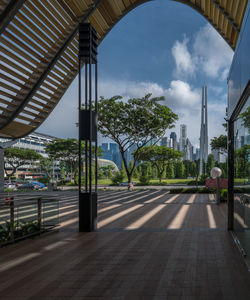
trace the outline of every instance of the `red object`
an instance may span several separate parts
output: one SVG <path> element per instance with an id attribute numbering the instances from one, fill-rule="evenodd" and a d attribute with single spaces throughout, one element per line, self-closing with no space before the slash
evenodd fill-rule
<path id="1" fill-rule="evenodd" d="M 211 188 L 216 188 L 216 179 L 207 178 L 205 182 L 205 186 Z M 228 179 L 226 178 L 220 178 L 220 189 L 227 189 L 228 187 Z"/>
<path id="2" fill-rule="evenodd" d="M 7 203 L 7 205 L 10 205 L 10 202 L 9 193 L 7 193 L 5 200 Z"/>

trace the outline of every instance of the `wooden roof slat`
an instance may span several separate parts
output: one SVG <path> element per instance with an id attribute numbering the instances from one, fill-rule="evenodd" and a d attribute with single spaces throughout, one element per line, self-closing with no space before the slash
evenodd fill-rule
<path id="1" fill-rule="evenodd" d="M 3 66 L 0 62 L 0 68 L 5 72 L 11 75 L 15 78 L 15 77 L 21 80 L 21 81 L 25 82 L 28 80 L 26 79 L 28 78 L 24 77 L 18 73 L 14 71 L 13 70 L 8 68 L 4 65 Z"/>
<path id="2" fill-rule="evenodd" d="M 15 105 L 13 102 L 5 100 L 5 99 L 0 98 L 0 102 L 4 104 L 16 107 L 16 103 Z"/>
<path id="3" fill-rule="evenodd" d="M 65 11 L 61 5 L 60 6 L 61 2 L 60 0 L 60 5 L 58 1 L 59 0 L 52 0 L 50 1 L 53 6 L 56 10 L 58 10 L 59 13 L 63 18 L 64 19 L 69 23 L 67 24 L 71 24 L 72 25 L 73 24 L 73 20 Z"/>
<path id="4" fill-rule="evenodd" d="M 22 89 L 26 89 L 25 88 L 27 89 L 29 87 L 28 85 L 26 86 L 18 81 L 10 77 L 5 74 L 0 73 L 0 78 L 4 79 L 4 80 L 9 82 L 13 84 L 14 85 L 21 87 Z"/>
<path id="5" fill-rule="evenodd" d="M 30 62 L 34 65 L 35 65 L 39 62 L 25 52 L 19 47 L 18 47 L 4 38 L 2 35 L 0 39 L 2 43 L 3 44 L 13 51 L 18 54 L 22 57 L 26 59 L 26 60 Z"/>
<path id="6" fill-rule="evenodd" d="M 12 60 L 5 57 L 0 54 L 0 61 L 4 62 L 5 63 L 19 71 L 29 77 L 32 73 L 32 71 L 28 69 L 24 68 L 21 66 L 17 64 Z"/>
<path id="7" fill-rule="evenodd" d="M 44 104 L 34 99 L 32 99 L 32 100 L 29 104 L 28 103 L 26 107 L 27 107 L 42 113 L 45 112 L 47 111 L 44 109 L 45 108 L 51 109 L 51 106 Z M 42 107 L 44 107 L 43 109 L 41 108 L 39 108 L 31 104 L 32 103 L 34 103 L 41 106 Z M 48 110 L 47 112 L 49 112 Z"/>
<path id="8" fill-rule="evenodd" d="M 53 33 L 54 37 L 55 35 L 57 39 L 58 38 L 62 37 L 62 34 L 64 31 L 65 30 L 61 31 L 60 29 L 62 28 L 61 25 L 59 30 L 58 28 L 54 22 L 54 17 L 48 14 L 44 11 L 43 6 L 42 6 L 39 5 L 39 1 L 33 1 L 31 0 L 26 2 L 26 6 L 31 10 L 38 19 L 42 21 L 42 24 L 46 26 L 46 29 Z M 44 12 L 46 14 L 46 18 L 44 14 Z M 41 6 L 41 10 L 40 9 Z"/>
<path id="9" fill-rule="evenodd" d="M 17 120 L 21 120 L 19 119 L 32 123 L 40 124 L 41 123 L 37 120 L 32 119 L 22 115 L 23 114 L 19 114 L 17 118 L 15 119 Z"/>
<path id="10" fill-rule="evenodd" d="M 22 41 L 26 42 L 29 45 L 33 48 L 43 56 L 45 56 L 47 55 L 47 51 L 40 47 L 37 42 L 34 42 L 30 39 L 18 29 L 11 24 L 8 26 L 8 30 L 10 30 L 10 32 L 15 34 L 22 38 Z"/>
<path id="11" fill-rule="evenodd" d="M 45 18 L 44 15 L 42 20 L 46 22 L 47 25 L 47 22 L 49 27 L 53 32 L 54 30 L 58 33 L 59 37 L 63 32 L 67 32 L 67 24 L 66 26 L 62 25 L 65 24 L 65 21 L 61 23 L 59 21 L 58 23 L 57 17 L 60 16 L 54 9 L 53 11 L 51 5 L 50 7 L 49 0 L 46 4 L 46 9 L 39 1 L 35 0 L 30 0 L 29 4 L 30 3 L 38 9 L 40 9 L 38 10 L 47 16 Z M 49 24 L 51 24 L 52 22 L 53 26 Z M 51 12 L 52 11 L 52 14 Z M 47 21 L 48 20 L 50 21 Z"/>
<path id="12" fill-rule="evenodd" d="M 38 35 L 42 40 L 43 38 L 43 43 L 49 45 L 49 47 L 52 47 L 54 42 L 38 27 L 33 24 L 22 12 L 23 11 L 19 11 L 17 17 L 12 22 L 18 26 L 18 22 L 16 22 L 15 21 L 17 18 L 21 20 L 19 22 L 25 24 L 28 28 L 32 29 L 32 31 Z M 27 30 L 28 32 L 28 29 Z"/>
<path id="13" fill-rule="evenodd" d="M 44 23 L 40 21 L 38 17 L 30 12 L 26 7 L 23 7 L 22 12 L 32 20 L 36 25 L 41 30 L 47 35 L 47 39 L 49 38 L 51 39 L 53 43 L 57 41 L 58 40 L 58 36 L 57 35 L 52 33 L 52 32 L 48 27 L 44 25 Z"/>
<path id="14" fill-rule="evenodd" d="M 77 22 L 77 16 L 75 14 L 69 7 L 65 2 L 64 0 L 63 0 L 59 2 L 61 3 L 60 4 L 61 6 L 64 10 L 70 17 L 74 22 Z"/>

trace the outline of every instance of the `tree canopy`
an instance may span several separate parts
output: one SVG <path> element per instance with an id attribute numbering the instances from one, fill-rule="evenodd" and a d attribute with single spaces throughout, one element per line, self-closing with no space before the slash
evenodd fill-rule
<path id="1" fill-rule="evenodd" d="M 15 148 L 9 147 L 11 148 L 6 148 L 4 151 L 5 167 L 5 171 L 7 176 L 9 177 L 16 173 L 17 168 L 27 164 L 32 161 L 40 160 L 42 156 L 40 154 L 33 150 L 29 149 L 21 149 Z M 7 173 L 8 167 L 9 164 L 12 168 L 11 173 Z"/>
<path id="2" fill-rule="evenodd" d="M 218 137 L 213 137 L 215 138 L 211 139 L 210 146 L 211 144 L 211 149 L 214 150 L 218 150 L 222 153 L 227 153 L 227 136 L 225 135 L 221 135 Z"/>
<path id="3" fill-rule="evenodd" d="M 71 138 L 67 139 L 56 139 L 47 145 L 45 150 L 47 154 L 48 154 L 50 159 L 59 160 L 64 163 L 65 166 L 67 170 L 71 172 L 72 169 L 73 173 L 74 174 L 71 174 L 75 181 L 76 183 L 76 177 L 78 169 L 78 140 L 76 139 Z M 98 146 L 98 157 L 100 157 L 102 152 L 100 148 Z M 84 149 L 84 142 L 82 142 L 82 149 Z M 48 161 L 44 164 L 44 165 L 48 164 Z M 81 152 L 84 153 L 84 150 Z M 94 147 L 93 150 L 94 152 Z"/>
<path id="4" fill-rule="evenodd" d="M 242 125 L 246 128 L 247 128 L 250 133 L 250 106 L 248 106 L 248 108 L 238 116 L 242 119 L 243 122 Z"/>
<path id="5" fill-rule="evenodd" d="M 172 128 L 178 117 L 171 109 L 166 106 L 159 103 L 164 100 L 164 97 L 151 97 L 151 93 L 144 96 L 146 97 L 129 99 L 128 101 L 122 101 L 122 96 L 115 96 L 108 99 L 102 97 L 98 103 L 98 129 L 104 137 L 109 137 L 118 144 L 120 150 L 128 180 L 130 183 L 131 181 L 133 172 L 137 162 L 140 158 L 140 149 L 149 143 L 155 144 L 165 132 L 167 128 Z M 132 168 L 129 168 L 125 153 L 127 151 L 133 147 L 134 153 L 133 151 L 134 160 Z"/>
<path id="6" fill-rule="evenodd" d="M 153 145 L 155 146 L 146 146 L 140 149 L 140 160 L 149 161 L 151 161 L 156 167 L 157 168 L 159 181 L 161 182 L 163 173 L 166 169 L 167 165 L 170 161 L 174 161 L 180 159 L 183 155 L 182 151 L 174 150 L 174 149 L 163 146 Z"/>

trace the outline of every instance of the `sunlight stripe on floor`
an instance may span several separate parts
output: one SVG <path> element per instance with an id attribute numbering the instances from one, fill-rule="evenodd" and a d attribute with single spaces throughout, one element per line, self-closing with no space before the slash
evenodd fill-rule
<path id="1" fill-rule="evenodd" d="M 194 203 L 195 199 L 197 195 L 198 194 L 192 194 L 189 198 L 187 202 L 188 203 Z"/>
<path id="2" fill-rule="evenodd" d="M 158 199 L 163 197 L 164 196 L 170 192 L 168 191 L 152 199 L 146 201 L 143 203 L 151 203 Z"/>
<path id="3" fill-rule="evenodd" d="M 134 199 L 127 201 L 123 202 L 127 204 L 128 204 L 139 200 L 150 196 L 160 191 L 158 190 L 156 191 L 155 191 L 151 193 L 138 197 L 137 197 Z"/>
<path id="4" fill-rule="evenodd" d="M 121 204 L 115 204 L 110 206 L 109 206 L 98 210 L 98 213 L 102 213 L 109 210 L 116 208 L 121 206 Z"/>
<path id="5" fill-rule="evenodd" d="M 75 218 L 61 222 L 59 226 L 59 228 L 68 226 L 69 225 L 70 225 L 79 221 L 79 218 L 77 217 Z"/>
<path id="6" fill-rule="evenodd" d="M 103 220 L 98 223 L 98 228 L 104 227 L 105 226 L 109 224 L 130 213 L 133 212 L 138 209 L 144 206 L 143 204 L 139 204 L 137 205 L 136 205 L 121 212 L 114 215 Z"/>
<path id="7" fill-rule="evenodd" d="M 125 228 L 128 229 L 134 229 L 139 228 L 147 222 L 152 218 L 159 212 L 164 208 L 167 206 L 163 204 L 159 204 L 159 205 L 140 218 Z"/>
<path id="8" fill-rule="evenodd" d="M 0 266 L 0 272 L 2 272 L 10 269 L 26 262 L 36 257 L 42 255 L 39 253 L 30 253 L 16 259 L 10 260 L 12 261 L 7 261 L 7 262 L 1 265 Z"/>
<path id="9" fill-rule="evenodd" d="M 207 212 L 208 216 L 209 226 L 210 228 L 214 228 L 218 227 L 216 225 L 215 219 L 211 208 L 211 205 L 206 205 Z"/>
<path id="10" fill-rule="evenodd" d="M 166 203 L 170 203 L 174 201 L 179 195 L 180 194 L 177 194 L 171 197 L 171 198 L 164 202 L 164 203 L 168 204 Z"/>
<path id="11" fill-rule="evenodd" d="M 181 228 L 184 222 L 186 216 L 190 207 L 189 205 L 182 205 L 180 209 L 174 218 L 171 222 L 167 227 L 167 228 L 172 229 L 177 229 Z"/>
<path id="12" fill-rule="evenodd" d="M 145 191 L 142 191 L 138 192 L 135 193 L 133 192 L 128 192 L 125 198 L 124 196 L 114 200 L 106 202 L 105 203 L 109 204 L 121 201 L 121 200 L 125 201 L 122 203 L 127 203 L 125 204 L 136 201 L 134 200 L 126 201 L 126 198 L 130 198 L 134 196 L 135 197 L 140 194 L 145 193 L 143 194 L 147 193 Z M 145 197 L 145 196 L 146 195 L 142 196 Z M 102 204 L 104 204 L 103 202 Z"/>

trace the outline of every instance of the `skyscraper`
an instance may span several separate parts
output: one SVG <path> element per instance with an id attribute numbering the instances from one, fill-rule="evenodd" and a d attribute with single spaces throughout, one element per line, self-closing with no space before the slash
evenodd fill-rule
<path id="1" fill-rule="evenodd" d="M 187 126 L 185 124 L 181 124 L 180 127 L 180 151 L 184 152 L 186 143 L 187 135 Z"/>
<path id="2" fill-rule="evenodd" d="M 203 162 L 207 162 L 208 154 L 208 129 L 207 110 L 207 88 L 208 87 L 204 86 L 202 88 L 202 97 L 201 116 L 201 121 L 200 140 L 200 175 L 203 174 Z"/>
<path id="3" fill-rule="evenodd" d="M 178 147 L 177 136 L 175 132 L 171 132 L 170 137 L 170 138 L 172 141 L 172 148 L 176 150 L 178 150 Z"/>

